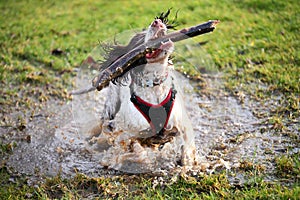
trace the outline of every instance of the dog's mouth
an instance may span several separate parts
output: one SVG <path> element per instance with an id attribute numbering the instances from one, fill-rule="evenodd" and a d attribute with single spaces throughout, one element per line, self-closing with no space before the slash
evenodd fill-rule
<path id="1" fill-rule="evenodd" d="M 163 50 L 160 48 L 156 49 L 151 49 L 150 52 L 145 55 L 147 59 L 150 59 L 157 58 L 159 55 Z"/>
<path id="2" fill-rule="evenodd" d="M 148 53 L 146 53 L 145 57 L 148 59 L 153 59 L 158 57 L 162 52 L 166 52 L 165 56 L 166 55 L 167 56 L 171 54 L 173 52 L 174 44 L 171 40 L 170 40 L 166 42 L 161 44 L 159 48 L 154 48 L 150 49 Z"/>

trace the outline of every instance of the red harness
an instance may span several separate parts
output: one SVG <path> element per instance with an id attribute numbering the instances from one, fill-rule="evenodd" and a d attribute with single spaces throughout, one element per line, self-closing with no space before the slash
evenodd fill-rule
<path id="1" fill-rule="evenodd" d="M 176 90 L 171 88 L 166 98 L 159 104 L 155 105 L 147 102 L 142 99 L 134 93 L 132 93 L 130 100 L 139 111 L 145 118 L 150 125 L 153 131 L 157 134 L 162 134 L 166 127 L 174 104 L 177 91 Z"/>

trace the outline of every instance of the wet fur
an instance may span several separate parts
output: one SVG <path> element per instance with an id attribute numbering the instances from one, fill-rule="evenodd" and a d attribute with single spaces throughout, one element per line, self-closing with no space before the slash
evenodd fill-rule
<path id="1" fill-rule="evenodd" d="M 132 70 L 125 73 L 122 77 L 111 82 L 107 90 L 107 97 L 101 121 L 108 121 L 112 124 L 113 128 L 119 127 L 123 131 L 132 132 L 138 138 L 140 132 L 149 129 L 149 124 L 138 110 L 134 106 L 130 100 L 133 91 L 144 100 L 153 104 L 158 104 L 164 100 L 171 87 L 175 88 L 177 92 L 175 101 L 171 115 L 168 124 L 167 129 L 172 130 L 176 127 L 177 133 L 172 135 L 182 144 L 181 161 L 182 166 L 192 166 L 196 164 L 194 134 L 193 129 L 185 109 L 181 88 L 181 86 L 177 83 L 175 73 L 172 64 L 170 64 L 169 59 L 171 52 L 162 52 L 162 55 L 167 57 L 157 62 L 149 63 L 148 64 L 146 58 L 139 60 L 135 63 L 136 67 Z M 145 42 L 146 32 L 142 32 L 133 37 L 127 46 L 115 46 L 111 48 L 105 62 L 102 63 L 102 69 L 107 67 L 116 59 L 132 48 Z M 136 82 L 137 77 L 143 81 L 154 76 L 154 72 L 160 72 L 162 77 L 166 71 L 168 75 L 165 81 L 159 85 L 152 87 L 143 87 Z M 172 28 L 173 26 L 167 24 L 167 18 L 171 10 L 169 10 L 154 19 L 159 19 L 166 24 L 166 27 Z M 120 130 L 113 130 L 118 132 Z"/>

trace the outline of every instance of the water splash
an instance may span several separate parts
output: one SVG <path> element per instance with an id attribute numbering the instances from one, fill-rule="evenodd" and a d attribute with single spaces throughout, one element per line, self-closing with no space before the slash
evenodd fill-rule
<path id="1" fill-rule="evenodd" d="M 18 172 L 27 174 L 53 176 L 59 173 L 67 177 L 78 172 L 91 176 L 97 176 L 114 175 L 122 172 L 116 170 L 132 173 L 141 173 L 175 169 L 179 166 L 178 159 L 179 145 L 173 145 L 176 141 L 166 143 L 163 152 L 160 148 L 142 147 L 138 142 L 132 143 L 130 133 L 126 134 L 121 132 L 113 137 L 109 136 L 110 123 L 103 124 L 108 129 L 106 137 L 101 140 L 101 136 L 94 134 L 102 123 L 100 117 L 104 104 L 107 90 L 105 89 L 100 92 L 91 93 L 75 96 L 72 102 L 68 102 L 62 105 L 55 101 L 51 101 L 46 104 L 35 118 L 28 122 L 27 127 L 23 133 L 31 136 L 31 141 L 18 140 L 14 136 L 21 133 L 15 130 L 0 128 L 0 134 L 8 140 L 15 140 L 17 145 L 6 164 L 12 167 Z M 213 70 L 208 70 L 214 72 L 202 74 L 205 84 L 205 88 L 198 88 L 199 83 L 190 81 L 180 73 L 176 75 L 182 84 L 187 110 L 190 116 L 196 136 L 195 141 L 198 155 L 199 169 L 211 173 L 219 168 L 232 169 L 239 168 L 242 161 L 247 160 L 262 164 L 269 170 L 275 170 L 271 160 L 290 145 L 288 139 L 269 131 L 263 132 L 265 125 L 253 114 L 254 110 L 261 107 L 260 103 L 253 101 L 245 96 L 242 102 L 237 98 L 228 94 L 224 88 L 221 74 Z M 76 80 L 77 87 L 81 88 L 91 84 L 90 82 L 97 72 L 90 68 L 80 68 Z M 209 59 L 204 62 L 197 63 L 196 72 L 208 65 L 214 69 L 213 65 Z M 100 50 L 95 50 L 91 55 L 99 55 Z M 178 59 L 178 69 L 184 62 Z M 193 44 L 188 44 L 188 48 L 193 48 Z M 198 48 L 197 54 L 202 54 Z M 114 142 L 108 141 L 113 138 Z M 275 152 L 270 155 L 269 151 Z M 133 149 L 125 149 L 129 147 Z"/>

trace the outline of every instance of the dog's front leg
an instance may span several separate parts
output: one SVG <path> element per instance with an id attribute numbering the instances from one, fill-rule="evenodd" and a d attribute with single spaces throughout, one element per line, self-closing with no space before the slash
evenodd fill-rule
<path id="1" fill-rule="evenodd" d="M 118 111 L 119 111 L 120 107 L 120 101 L 121 103 L 120 95 L 120 91 L 121 87 L 110 82 L 109 84 L 106 101 L 104 106 L 104 110 L 101 117 L 102 119 L 100 120 L 110 120 L 114 119 L 115 116 Z"/>
<path id="2" fill-rule="evenodd" d="M 182 158 L 181 162 L 184 167 L 188 167 L 189 168 L 194 166 L 197 165 L 196 150 L 195 144 L 194 133 L 192 126 L 188 122 L 188 126 L 184 127 L 182 131 L 182 136 L 184 144 L 183 143 L 182 150 Z"/>

